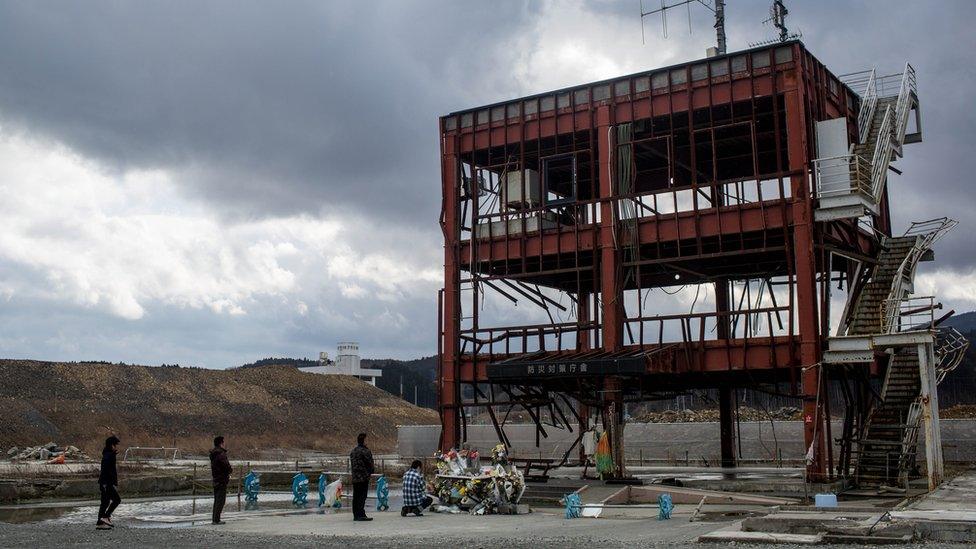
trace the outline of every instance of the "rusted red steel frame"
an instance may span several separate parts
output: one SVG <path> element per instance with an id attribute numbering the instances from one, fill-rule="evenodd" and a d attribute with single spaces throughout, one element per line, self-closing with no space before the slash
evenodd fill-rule
<path id="1" fill-rule="evenodd" d="M 696 239 L 788 228 L 792 223 L 792 211 L 775 202 L 773 204 L 751 203 L 738 207 L 710 208 L 706 210 L 688 210 L 662 217 L 642 217 L 637 220 L 640 243 L 666 243 L 681 239 Z M 501 237 L 475 241 L 465 241 L 460 244 L 461 257 L 472 259 L 460 263 L 465 269 L 473 264 L 490 263 L 500 257 L 504 258 L 514 256 L 520 249 L 525 251 L 525 255 L 557 257 L 561 250 L 573 250 L 573 246 L 578 241 L 575 251 L 592 251 L 599 248 L 599 227 L 595 223 L 571 231 L 554 230 L 545 232 L 541 235 L 526 235 L 526 243 L 516 239 Z M 618 200 L 607 199 L 594 201 L 599 204 L 613 204 Z M 476 256 L 470 251 L 477 248 Z"/>
<path id="2" fill-rule="evenodd" d="M 658 364 L 649 365 L 646 375 L 666 373 L 719 373 L 738 372 L 743 374 L 744 386 L 748 371 L 777 370 L 796 359 L 791 354 L 797 337 L 775 336 L 764 345 L 747 344 L 745 339 L 739 338 L 726 341 L 714 340 L 706 340 L 699 344 L 695 344 L 696 352 L 690 361 L 685 353 L 679 352 L 674 354 L 675 359 L 672 365 Z M 479 359 L 477 363 L 471 355 L 461 355 L 458 379 L 464 383 L 488 383 L 488 361 Z M 496 362 L 520 356 L 520 353 L 506 354 L 498 353 L 493 355 Z M 622 351 L 639 351 L 650 346 L 633 345 L 620 347 Z M 551 353 L 554 358 L 562 354 L 570 355 L 575 352 L 571 350 Z"/>
<path id="3" fill-rule="evenodd" d="M 514 124 L 507 119 L 459 132 L 447 132 L 442 140 L 442 168 L 445 200 L 442 221 L 445 227 L 445 286 L 441 308 L 439 388 L 445 447 L 459 442 L 460 383 L 484 381 L 487 361 L 475 354 L 462 356 L 458 345 L 462 335 L 460 314 L 461 270 L 477 270 L 479 265 L 519 260 L 524 273 L 527 257 L 554 259 L 556 267 L 548 271 L 575 271 L 580 281 L 579 251 L 597 252 L 592 265 L 584 268 L 594 271 L 593 288 L 578 287 L 579 308 L 577 348 L 623 349 L 623 329 L 629 322 L 645 319 L 639 308 L 636 320 L 628 317 L 623 309 L 621 277 L 625 268 L 636 270 L 639 290 L 641 261 L 622 262 L 618 242 L 617 202 L 621 197 L 612 184 L 610 128 L 614 125 L 663 113 L 688 116 L 691 129 L 693 109 L 748 99 L 754 103 L 757 96 L 772 96 L 781 200 L 700 210 L 698 185 L 693 183 L 694 209 L 638 219 L 632 235 L 638 245 L 694 238 L 700 244 L 703 237 L 782 229 L 786 241 L 787 275 L 791 289 L 787 311 L 797 310 L 797 327 L 788 313 L 788 336 L 774 342 L 741 340 L 703 341 L 700 347 L 701 358 L 683 367 L 705 371 L 731 370 L 761 364 L 807 367 L 801 375 L 805 414 L 812 417 L 805 431 L 805 441 L 816 449 L 810 472 L 814 477 L 825 475 L 825 425 L 823 403 L 816 399 L 823 383 L 817 368 L 820 354 L 820 313 L 827 314 L 827 302 L 816 303 L 817 260 L 814 249 L 823 243 L 812 224 L 813 206 L 807 175 L 812 151 L 810 118 L 820 112 L 819 119 L 853 112 L 843 92 L 840 107 L 825 98 L 826 86 L 815 79 L 832 78 L 799 44 L 793 44 L 793 60 L 781 68 L 771 61 L 770 67 L 752 70 L 747 79 L 707 78 L 705 84 L 693 83 L 689 73 L 686 84 L 671 87 L 667 93 L 631 91 L 626 100 L 617 101 L 614 89 L 611 104 L 593 107 L 588 103 L 559 109 L 551 115 L 524 116 Z M 574 151 L 578 131 L 588 132 L 588 147 L 591 185 L 599 181 L 599 197 L 582 206 L 588 213 L 599 207 L 601 223 L 578 223 L 536 235 L 527 234 L 523 215 L 521 232 L 500 238 L 460 240 L 458 208 L 458 163 L 461 154 L 502 144 L 507 156 L 510 143 L 519 143 L 519 166 L 525 168 L 525 141 L 535 139 L 540 150 L 542 138 L 568 134 Z M 592 329 L 589 295 L 601 294 L 599 303 L 602 332 Z M 477 184 L 472 184 L 472 230 L 477 226 L 479 210 Z M 478 291 L 472 291 L 472 331 L 478 332 Z M 780 165 L 780 134 L 787 133 L 788 166 Z M 786 120 L 781 120 L 776 97 L 785 96 Z M 763 352 L 786 360 L 754 360 L 750 357 Z M 784 199 L 783 176 L 790 178 L 791 199 Z M 695 166 L 694 134 L 703 130 L 691 131 L 691 166 Z M 709 183 L 713 202 L 720 195 L 715 184 Z M 594 163 L 592 145 L 596 141 L 599 159 Z M 470 277 L 475 288 L 479 275 Z"/>

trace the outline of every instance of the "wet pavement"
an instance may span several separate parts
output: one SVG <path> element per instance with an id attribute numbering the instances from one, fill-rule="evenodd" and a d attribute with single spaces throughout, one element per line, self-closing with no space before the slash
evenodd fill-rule
<path id="1" fill-rule="evenodd" d="M 136 498 L 126 499 L 123 494 L 123 501 L 113 515 L 113 520 L 125 522 L 128 527 L 140 528 L 190 526 L 197 524 L 209 523 L 212 506 L 212 497 L 201 495 L 195 496 L 164 496 L 153 498 Z M 54 501 L 0 506 L 0 523 L 17 524 L 94 524 L 98 509 L 98 501 Z M 291 492 L 264 492 L 259 495 L 256 505 L 247 504 L 242 494 L 239 503 L 236 495 L 228 495 L 223 518 L 234 521 L 254 517 L 282 514 L 318 514 L 323 512 L 317 506 L 318 496 L 316 492 L 308 493 L 307 507 L 297 508 L 293 505 Z M 390 507 L 399 509 L 399 490 L 390 490 Z M 375 496 L 367 499 L 367 509 L 375 505 Z M 344 508 L 348 508 L 348 501 L 343 500 Z M 324 513 L 333 513 L 330 508 Z"/>

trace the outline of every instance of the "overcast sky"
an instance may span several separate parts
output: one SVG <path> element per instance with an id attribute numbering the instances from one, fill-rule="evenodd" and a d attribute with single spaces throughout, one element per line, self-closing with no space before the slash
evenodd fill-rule
<path id="1" fill-rule="evenodd" d="M 437 117 L 458 109 L 699 58 L 714 39 L 707 11 L 692 6 L 693 30 L 689 35 L 686 11 L 670 17 L 666 39 L 658 19 L 645 21 L 646 44 L 642 46 L 638 0 L 615 2 L 299 2 L 118 1 L 60 2 L 0 1 L 0 356 L 57 360 L 100 360 L 226 367 L 268 356 L 314 356 L 343 340 L 359 340 L 363 356 L 408 358 L 435 353 L 436 294 L 442 275 Z M 918 69 L 925 142 L 907 147 L 891 183 L 896 229 L 912 220 L 950 215 L 963 224 L 937 247 L 938 264 L 923 264 L 919 292 L 934 291 L 959 312 L 976 309 L 976 262 L 973 235 L 976 62 L 976 2 L 789 2 L 789 24 L 836 74 L 877 66 L 895 73 L 909 59 Z M 728 0 L 729 52 L 774 35 L 764 25 L 769 1 Z"/>

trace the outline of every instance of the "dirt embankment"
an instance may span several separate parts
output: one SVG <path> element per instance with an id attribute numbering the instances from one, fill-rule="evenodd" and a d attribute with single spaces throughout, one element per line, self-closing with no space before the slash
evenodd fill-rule
<path id="1" fill-rule="evenodd" d="M 327 376 L 274 366 L 233 370 L 138 366 L 95 363 L 58 363 L 0 359 L 0 449 L 51 442 L 75 445 L 96 456 L 106 435 L 117 434 L 126 446 L 177 446 L 186 452 L 204 452 L 216 434 L 223 434 L 239 457 L 246 453 L 257 456 L 276 448 L 345 452 L 354 445 L 357 432 L 368 431 L 373 452 L 394 450 L 397 425 L 438 423 L 435 411 L 419 408 L 356 379 L 343 376 Z"/>

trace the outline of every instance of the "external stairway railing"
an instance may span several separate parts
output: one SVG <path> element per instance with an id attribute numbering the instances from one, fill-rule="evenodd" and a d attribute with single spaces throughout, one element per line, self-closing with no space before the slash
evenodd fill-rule
<path id="1" fill-rule="evenodd" d="M 871 198 L 875 204 L 881 200 L 890 164 L 896 154 L 900 155 L 907 129 L 910 113 L 917 100 L 917 83 L 915 70 L 910 63 L 906 63 L 904 72 L 878 77 L 874 69 L 840 77 L 848 86 L 860 93 L 862 100 L 858 115 L 859 145 L 868 141 L 880 99 L 894 99 L 894 108 L 889 104 L 885 105 L 870 160 L 854 152 L 854 144 L 848 155 L 814 159 L 813 163 L 816 180 L 816 198 L 821 198 L 843 194 L 859 194 Z"/>

